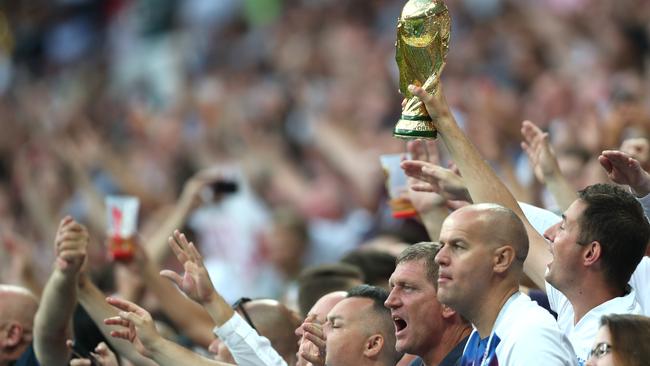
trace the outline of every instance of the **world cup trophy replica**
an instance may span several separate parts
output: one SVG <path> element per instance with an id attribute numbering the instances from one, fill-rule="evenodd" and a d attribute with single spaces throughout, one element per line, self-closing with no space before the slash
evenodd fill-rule
<path id="1" fill-rule="evenodd" d="M 415 96 L 408 91 L 408 85 L 412 84 L 424 88 L 429 94 L 438 94 L 439 88 L 440 74 L 444 66 L 449 47 L 451 21 L 447 7 L 442 0 L 410 0 L 405 4 L 397 26 L 396 59 L 399 71 L 399 90 L 406 99 L 400 118 L 394 129 L 393 135 L 398 138 L 413 139 L 418 138 L 435 139 L 437 135 L 432 119 L 427 112 L 423 103 Z"/>

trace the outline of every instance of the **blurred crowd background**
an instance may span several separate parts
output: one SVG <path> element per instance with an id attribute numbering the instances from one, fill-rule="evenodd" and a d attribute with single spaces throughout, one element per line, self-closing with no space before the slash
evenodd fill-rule
<path id="1" fill-rule="evenodd" d="M 142 242 L 157 235 L 162 222 L 186 203 L 179 221 L 204 255 L 216 288 L 231 302 L 241 295 L 291 299 L 291 284 L 305 266 L 336 261 L 350 251 L 365 246 L 399 254 L 401 244 L 428 239 L 416 220 L 393 220 L 387 205 L 379 154 L 405 152 L 405 142 L 390 135 L 401 110 L 394 53 L 396 22 L 405 0 L 13 0 L 0 3 L 0 282 L 42 286 L 54 260 L 51 247 L 59 219 L 68 213 L 88 226 L 92 236 L 90 270 L 100 274 L 113 267 L 106 255 L 103 197 L 109 194 L 133 195 L 141 199 L 140 232 Z M 528 118 L 549 132 L 562 169 L 577 189 L 605 179 L 595 158 L 602 149 L 617 148 L 626 137 L 647 137 L 650 130 L 649 98 L 650 2 L 642 0 L 447 0 L 453 21 L 451 46 L 443 76 L 444 93 L 459 123 L 520 200 L 551 209 L 558 207 L 537 181 L 521 148 L 520 122 Z M 238 185 L 235 194 L 209 191 L 211 180 L 231 180 Z"/>

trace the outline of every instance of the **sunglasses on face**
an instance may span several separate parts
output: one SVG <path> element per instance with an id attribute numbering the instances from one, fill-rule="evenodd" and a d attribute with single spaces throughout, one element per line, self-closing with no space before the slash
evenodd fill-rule
<path id="1" fill-rule="evenodd" d="M 232 305 L 232 309 L 238 312 L 243 316 L 246 321 L 255 331 L 259 333 L 246 310 L 245 311 L 244 304 L 253 300 L 247 297 L 243 297 L 239 299 Z"/>
<path id="2" fill-rule="evenodd" d="M 599 359 L 603 357 L 607 354 L 611 352 L 611 345 L 604 342 L 600 342 L 602 343 L 599 343 L 589 352 L 588 359 L 594 358 Z"/>

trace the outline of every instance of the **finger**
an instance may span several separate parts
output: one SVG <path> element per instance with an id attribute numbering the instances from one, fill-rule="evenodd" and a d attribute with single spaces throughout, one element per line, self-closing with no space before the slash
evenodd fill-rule
<path id="1" fill-rule="evenodd" d="M 124 340 L 132 341 L 131 333 L 129 330 L 126 330 L 122 331 L 111 331 L 110 334 L 112 337 L 117 338 L 126 339 Z"/>
<path id="2" fill-rule="evenodd" d="M 118 316 L 114 317 L 104 319 L 104 324 L 109 325 L 126 327 L 126 328 L 130 327 L 130 322 Z"/>
<path id="3" fill-rule="evenodd" d="M 193 262 L 197 264 L 197 265 L 202 264 L 202 257 L 201 255 L 196 248 L 193 242 L 190 242 L 189 245 L 189 252 L 192 258 L 193 258 Z"/>
<path id="4" fill-rule="evenodd" d="M 324 334 L 321 326 L 317 325 L 314 323 L 310 323 L 305 325 L 304 329 L 306 333 L 306 335 L 309 334 L 313 335 L 319 338 L 319 339 L 323 339 L 324 338 Z"/>
<path id="5" fill-rule="evenodd" d="M 173 271 L 169 270 L 162 270 L 161 272 L 160 270 L 160 275 L 168 279 L 174 283 L 174 284 L 180 288 L 182 287 L 182 278 L 180 275 Z"/>
<path id="6" fill-rule="evenodd" d="M 317 347 L 318 347 L 320 351 L 325 349 L 326 341 L 323 339 L 309 332 L 306 332 L 304 336 L 305 338 L 311 342 Z"/>
<path id="7" fill-rule="evenodd" d="M 121 310 L 125 312 L 140 314 L 147 312 L 144 309 L 133 303 L 127 300 L 112 297 L 108 297 L 106 300 L 108 303 Z"/>
<path id="8" fill-rule="evenodd" d="M 605 156 L 602 155 L 598 157 L 598 160 L 600 164 L 605 170 L 608 174 L 612 172 L 613 170 L 613 165 L 611 161 Z"/>
<path id="9" fill-rule="evenodd" d="M 108 354 L 108 348 L 106 344 L 102 341 L 96 346 L 95 351 L 98 355 L 103 356 L 107 356 Z"/>
<path id="10" fill-rule="evenodd" d="M 184 263 L 188 260 L 187 256 L 180 247 L 178 242 L 174 236 L 170 236 L 168 239 L 168 243 L 172 251 L 180 263 Z"/>
<path id="11" fill-rule="evenodd" d="M 424 182 L 422 183 L 417 183 L 410 186 L 411 190 L 418 192 L 424 192 L 435 193 L 439 190 L 433 188 L 433 186 L 429 183 Z"/>
<path id="12" fill-rule="evenodd" d="M 91 366 L 92 364 L 90 360 L 85 358 L 76 358 L 71 360 L 69 365 L 72 366 Z"/>

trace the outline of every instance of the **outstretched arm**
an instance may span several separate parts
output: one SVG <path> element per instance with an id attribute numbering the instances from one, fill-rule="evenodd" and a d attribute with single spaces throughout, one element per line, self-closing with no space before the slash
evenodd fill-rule
<path id="1" fill-rule="evenodd" d="M 442 140 L 446 146 L 452 159 L 456 164 L 465 182 L 474 203 L 490 202 L 499 204 L 514 211 L 525 224 L 530 242 L 529 253 L 524 268 L 527 274 L 539 288 L 545 288 L 544 274 L 546 266 L 551 260 L 551 255 L 547 248 L 547 244 L 545 240 L 529 223 L 514 197 L 462 131 L 451 114 L 444 98 L 443 93 L 439 93 L 439 99 L 427 93 L 420 87 L 410 86 L 411 92 L 423 101 L 430 115 L 437 116 L 436 128 L 439 132 Z"/>
<path id="2" fill-rule="evenodd" d="M 134 346 L 143 356 L 152 358 L 161 366 L 193 365 L 198 366 L 224 366 L 229 364 L 221 362 L 210 360 L 195 353 L 175 343 L 165 339 L 157 332 L 151 315 L 145 310 L 135 304 L 128 301 L 115 298 L 106 298 L 107 302 L 119 310 L 119 315 L 105 319 L 104 323 L 108 325 L 114 325 L 122 328 L 111 332 L 111 337 L 120 338 L 131 342 Z"/>
<path id="3" fill-rule="evenodd" d="M 229 349 L 238 365 L 242 366 L 279 365 L 287 365 L 277 351 L 273 349 L 269 341 L 257 333 L 245 322 L 238 322 L 239 318 L 230 306 L 214 288 L 204 265 L 202 258 L 192 242 L 188 242 L 184 234 L 176 231 L 169 239 L 169 245 L 179 261 L 183 264 L 185 272 L 182 276 L 172 271 L 165 270 L 160 273 L 172 281 L 191 299 L 204 306 L 216 325 L 222 331 L 227 328 L 220 337 Z"/>
<path id="4" fill-rule="evenodd" d="M 64 341 L 71 337 L 71 322 L 77 299 L 76 289 L 80 271 L 86 259 L 86 249 L 88 242 L 88 234 L 85 227 L 74 221 L 71 217 L 67 216 L 61 221 L 56 236 L 55 243 L 56 261 L 55 268 L 44 289 L 41 303 L 35 317 L 34 330 L 34 350 L 39 362 L 44 365 L 66 365 L 70 357 L 70 352 Z"/>
<path id="5" fill-rule="evenodd" d="M 522 149 L 526 152 L 533 167 L 536 176 L 539 181 L 544 184 L 554 197 L 558 205 L 564 212 L 577 197 L 576 191 L 562 174 L 558 164 L 556 156 L 549 142 L 548 133 L 543 132 L 540 128 L 530 121 L 523 121 L 521 131 L 524 140 L 521 144 Z"/>
<path id="6" fill-rule="evenodd" d="M 106 302 L 104 294 L 83 274 L 79 281 L 78 294 L 80 303 L 100 330 L 104 336 L 119 355 L 124 357 L 137 366 L 155 366 L 158 364 L 150 359 L 145 357 L 138 353 L 131 343 L 120 339 L 112 338 L 110 335 L 112 328 L 104 323 L 104 319 L 116 316 L 118 312 Z"/>

